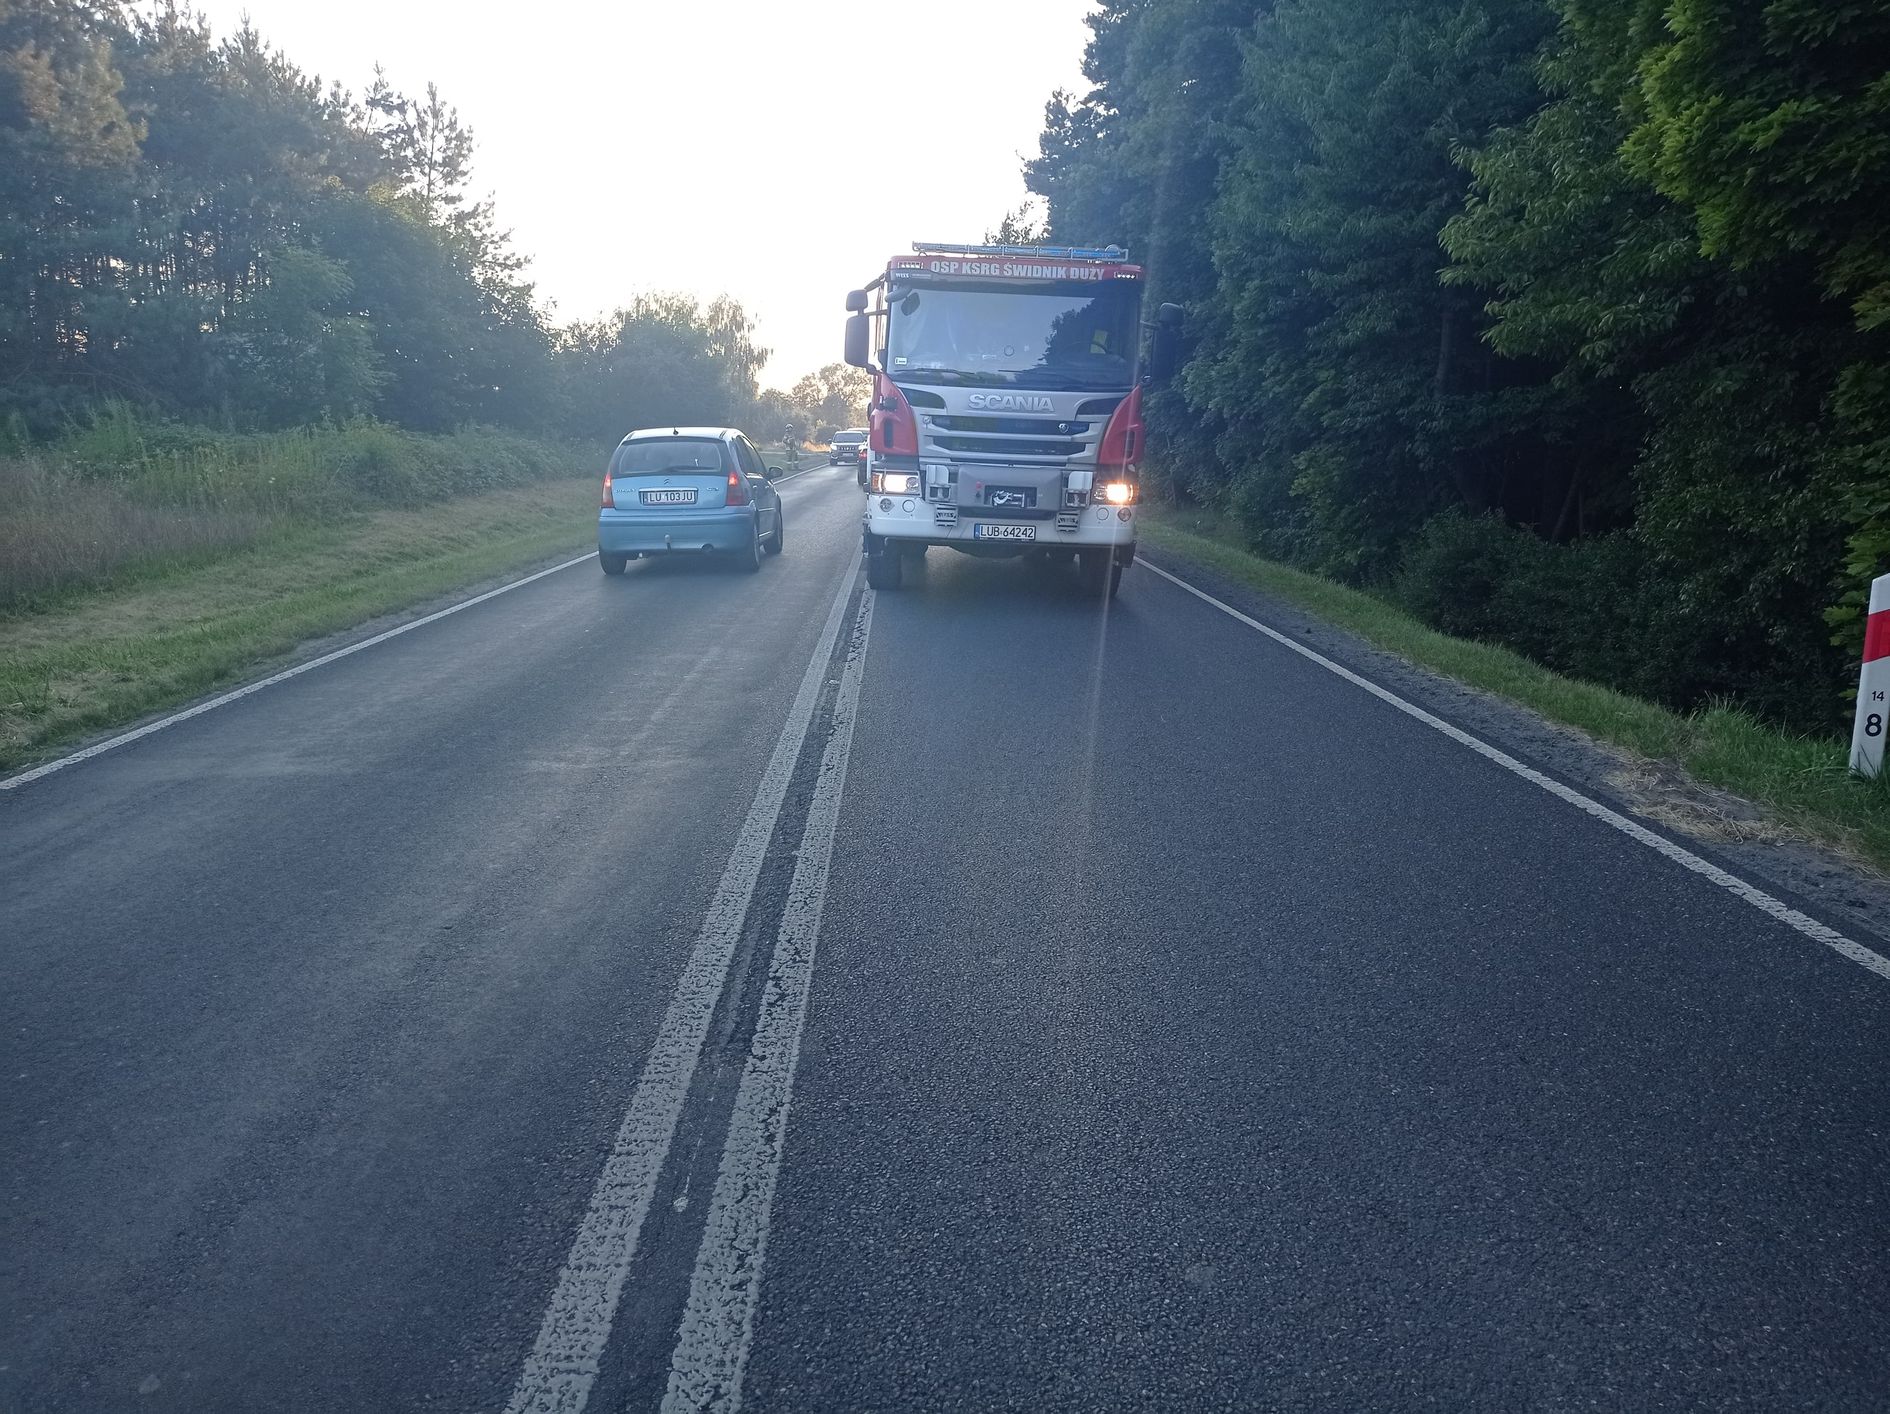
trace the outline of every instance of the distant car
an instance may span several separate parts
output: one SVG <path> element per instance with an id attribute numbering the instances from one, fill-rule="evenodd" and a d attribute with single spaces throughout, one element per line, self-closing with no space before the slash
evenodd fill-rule
<path id="1" fill-rule="evenodd" d="M 726 428 L 639 429 L 628 434 L 614 451 L 604 480 L 598 530 L 598 558 L 604 574 L 621 575 L 632 558 L 669 554 L 707 553 L 729 555 L 744 571 L 758 570 L 764 554 L 779 554 L 785 543 L 781 500 L 772 483 L 782 469 L 765 465 L 749 439 L 738 430 Z"/>
<path id="2" fill-rule="evenodd" d="M 867 486 L 870 444 L 868 441 L 863 441 L 858 445 L 853 461 L 856 472 L 856 478 L 862 490 Z"/>
<path id="3" fill-rule="evenodd" d="M 829 465 L 851 464 L 857 461 L 869 434 L 863 429 L 848 429 L 834 434 L 829 446 Z"/>

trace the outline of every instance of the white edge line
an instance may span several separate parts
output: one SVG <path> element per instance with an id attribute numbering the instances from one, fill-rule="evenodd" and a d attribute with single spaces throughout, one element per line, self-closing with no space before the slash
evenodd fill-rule
<path id="1" fill-rule="evenodd" d="M 875 595 L 863 597 L 853 642 L 833 709 L 833 731 L 825 748 L 784 909 L 747 1062 L 740 1082 L 662 1404 L 663 1414 L 732 1414 L 739 1409 L 776 1189 L 781 1168 L 793 1083 L 798 1063 L 840 807 L 850 755 Z"/>
<path id="2" fill-rule="evenodd" d="M 538 1335 L 507 1406 L 508 1414 L 577 1414 L 589 1398 L 624 1285 L 728 971 L 803 743 L 806 739 L 858 574 L 857 556 L 848 566 L 818 642 L 663 1019 L 547 1307 Z"/>
<path id="3" fill-rule="evenodd" d="M 0 790 L 10 790 L 140 739 L 386 641 L 566 569 L 596 559 L 594 551 L 537 572 L 236 689 L 75 752 L 1 780 Z M 810 467 L 779 479 L 776 485 L 827 467 Z"/>
<path id="4" fill-rule="evenodd" d="M 1890 960 L 1593 799 L 1549 777 L 1483 741 L 1242 612 L 1140 556 L 1135 562 L 1259 633 L 1333 673 L 1471 750 L 1561 799 L 1731 893 L 1771 917 L 1886 980 L 1890 980 Z"/>
<path id="5" fill-rule="evenodd" d="M 223 694 L 78 751 L 0 781 L 0 790 L 10 790 L 84 761 L 359 652 L 579 564 L 596 559 L 594 551 L 534 573 Z"/>

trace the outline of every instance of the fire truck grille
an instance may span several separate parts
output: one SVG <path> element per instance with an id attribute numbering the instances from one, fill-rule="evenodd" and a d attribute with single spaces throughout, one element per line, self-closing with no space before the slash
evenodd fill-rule
<path id="1" fill-rule="evenodd" d="M 928 425 L 941 432 L 1038 437 L 1050 434 L 1080 438 L 1090 431 L 1090 425 L 1083 421 L 1052 422 L 1042 419 L 979 417 L 951 415 L 936 415 L 928 418 Z"/>
<path id="2" fill-rule="evenodd" d="M 1082 453 L 1085 443 L 1068 440 L 1029 440 L 1012 437 L 985 437 L 937 436 L 932 439 L 934 446 L 945 451 L 980 455 L 1043 458 L 1066 458 Z"/>

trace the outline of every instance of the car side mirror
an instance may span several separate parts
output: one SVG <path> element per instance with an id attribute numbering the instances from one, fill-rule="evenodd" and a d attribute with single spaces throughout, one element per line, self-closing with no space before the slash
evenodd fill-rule
<path id="1" fill-rule="evenodd" d="M 865 369 L 869 367 L 869 343 L 870 333 L 868 316 L 862 313 L 853 313 L 847 320 L 845 334 L 844 361 L 848 366 Z"/>
<path id="2" fill-rule="evenodd" d="M 770 465 L 765 468 L 765 476 L 767 480 L 772 481 L 777 479 L 784 475 L 784 471 L 781 467 Z"/>

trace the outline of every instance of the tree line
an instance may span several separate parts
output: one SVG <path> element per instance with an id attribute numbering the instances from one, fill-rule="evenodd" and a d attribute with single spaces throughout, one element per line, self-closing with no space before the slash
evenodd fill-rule
<path id="1" fill-rule="evenodd" d="M 1150 269 L 1151 297 L 1187 307 L 1185 367 L 1150 404 L 1164 467 L 1180 494 L 1228 511 L 1265 553 L 1394 592 L 1440 627 L 1513 644 L 1548 664 L 1684 708 L 1729 699 L 1792 727 L 1825 731 L 1839 718 L 1855 663 L 1862 585 L 1890 563 L 1890 5 L 1878 0 L 1100 0 L 1085 58 L 1087 93 L 1054 95 L 1027 179 L 1059 241 L 1127 241 Z"/>
<path id="2" fill-rule="evenodd" d="M 490 201 L 472 193 L 473 133 L 431 84 L 419 98 L 398 92 L 382 74 L 359 96 L 304 72 L 249 25 L 218 41 L 205 20 L 174 4 L 136 8 L 109 0 L 0 0 L 0 421 L 20 436 L 50 436 L 116 401 L 183 419 L 248 430 L 369 416 L 421 431 L 479 424 L 602 440 L 641 424 L 740 422 L 796 403 L 790 394 L 761 395 L 757 380 L 766 357 L 749 314 L 733 299 L 644 294 L 605 318 L 553 325 Z"/>

